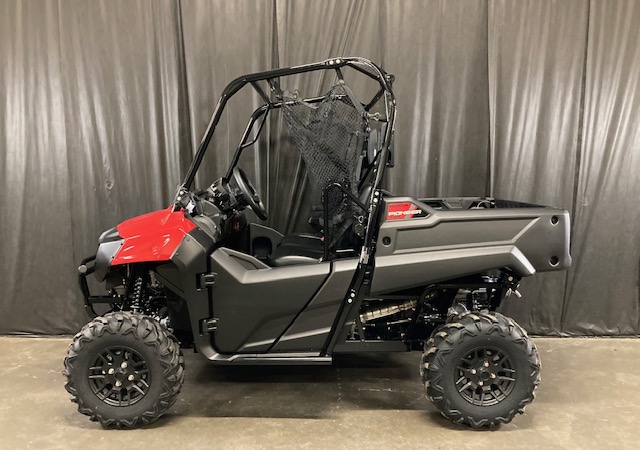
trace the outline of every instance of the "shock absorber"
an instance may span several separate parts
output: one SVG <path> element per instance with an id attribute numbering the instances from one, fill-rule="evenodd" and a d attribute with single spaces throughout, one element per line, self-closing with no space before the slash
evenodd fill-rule
<path id="1" fill-rule="evenodd" d="M 132 286 L 130 291 L 131 293 L 131 298 L 130 307 L 133 313 L 144 312 L 145 306 L 144 302 L 146 293 L 146 287 L 148 283 L 149 273 L 145 267 L 134 267 L 131 274 Z"/>

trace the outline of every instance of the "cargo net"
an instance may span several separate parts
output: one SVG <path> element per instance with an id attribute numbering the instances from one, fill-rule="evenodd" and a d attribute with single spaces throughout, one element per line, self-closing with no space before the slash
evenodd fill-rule
<path id="1" fill-rule="evenodd" d="M 332 87 L 320 103 L 311 104 L 298 99 L 297 95 L 283 94 L 283 99 L 286 103 L 283 107 L 283 112 L 291 138 L 299 150 L 307 171 L 310 182 L 313 208 L 311 224 L 317 223 L 323 230 L 330 247 L 335 247 L 344 233 L 353 223 L 355 210 L 359 209 L 349 197 L 338 188 L 332 188 L 327 191 L 324 201 L 328 202 L 328 223 L 324 224 L 324 215 L 322 193 L 329 184 L 339 182 L 357 197 L 358 193 L 359 172 L 358 163 L 363 146 L 367 127 L 364 110 L 344 82 L 340 83 Z"/>

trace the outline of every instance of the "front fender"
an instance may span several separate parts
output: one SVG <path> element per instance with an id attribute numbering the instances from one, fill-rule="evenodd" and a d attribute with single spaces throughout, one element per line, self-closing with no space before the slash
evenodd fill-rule
<path id="1" fill-rule="evenodd" d="M 125 241 L 124 238 L 107 242 L 102 242 L 99 244 L 94 263 L 94 276 L 98 282 L 104 281 L 111 265 L 115 258 L 115 257 L 122 247 Z"/>
<path id="2" fill-rule="evenodd" d="M 192 231 L 197 226 L 187 218 L 183 211 L 172 211 L 172 207 L 167 209 L 153 212 L 126 221 L 117 226 L 117 231 L 122 240 L 122 244 L 115 254 L 110 264 L 111 266 L 131 263 L 168 261 L 188 233 Z"/>

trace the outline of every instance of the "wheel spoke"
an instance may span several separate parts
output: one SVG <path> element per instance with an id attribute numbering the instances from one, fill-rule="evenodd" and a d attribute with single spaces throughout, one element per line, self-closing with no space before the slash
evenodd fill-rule
<path id="1" fill-rule="evenodd" d="M 477 395 L 476 403 L 482 406 L 482 391 L 478 392 L 478 389 L 474 389 L 474 397 L 475 399 Z"/>
<path id="2" fill-rule="evenodd" d="M 485 392 L 486 391 L 482 390 L 480 392 L 480 406 L 484 406 L 485 404 Z"/>
<path id="3" fill-rule="evenodd" d="M 460 393 L 465 390 L 469 387 L 472 386 L 472 382 L 470 381 L 469 381 L 458 390 L 459 394 Z"/>
<path id="4" fill-rule="evenodd" d="M 127 403 L 129 407 L 132 403 L 132 399 L 131 390 L 132 386 L 130 386 L 126 388 L 126 393 Z"/>
<path id="5" fill-rule="evenodd" d="M 89 375 L 88 379 L 102 379 L 106 378 L 106 375 L 104 374 L 95 374 L 93 375 Z"/>
<path id="6" fill-rule="evenodd" d="M 132 388 L 136 390 L 142 395 L 146 394 L 145 393 L 145 391 L 140 388 L 137 384 L 133 384 L 132 387 Z"/>
<path id="7" fill-rule="evenodd" d="M 503 380 L 513 382 L 515 382 L 515 378 L 513 378 L 505 376 L 498 376 L 497 379 L 499 380 Z"/>

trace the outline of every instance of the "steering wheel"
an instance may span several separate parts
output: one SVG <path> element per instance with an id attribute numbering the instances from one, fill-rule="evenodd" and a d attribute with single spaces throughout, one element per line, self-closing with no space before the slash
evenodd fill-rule
<path id="1" fill-rule="evenodd" d="M 233 177 L 238 187 L 242 192 L 242 196 L 247 204 L 261 220 L 267 220 L 268 216 L 266 209 L 255 188 L 248 178 L 243 170 L 237 167 L 233 168 Z"/>

